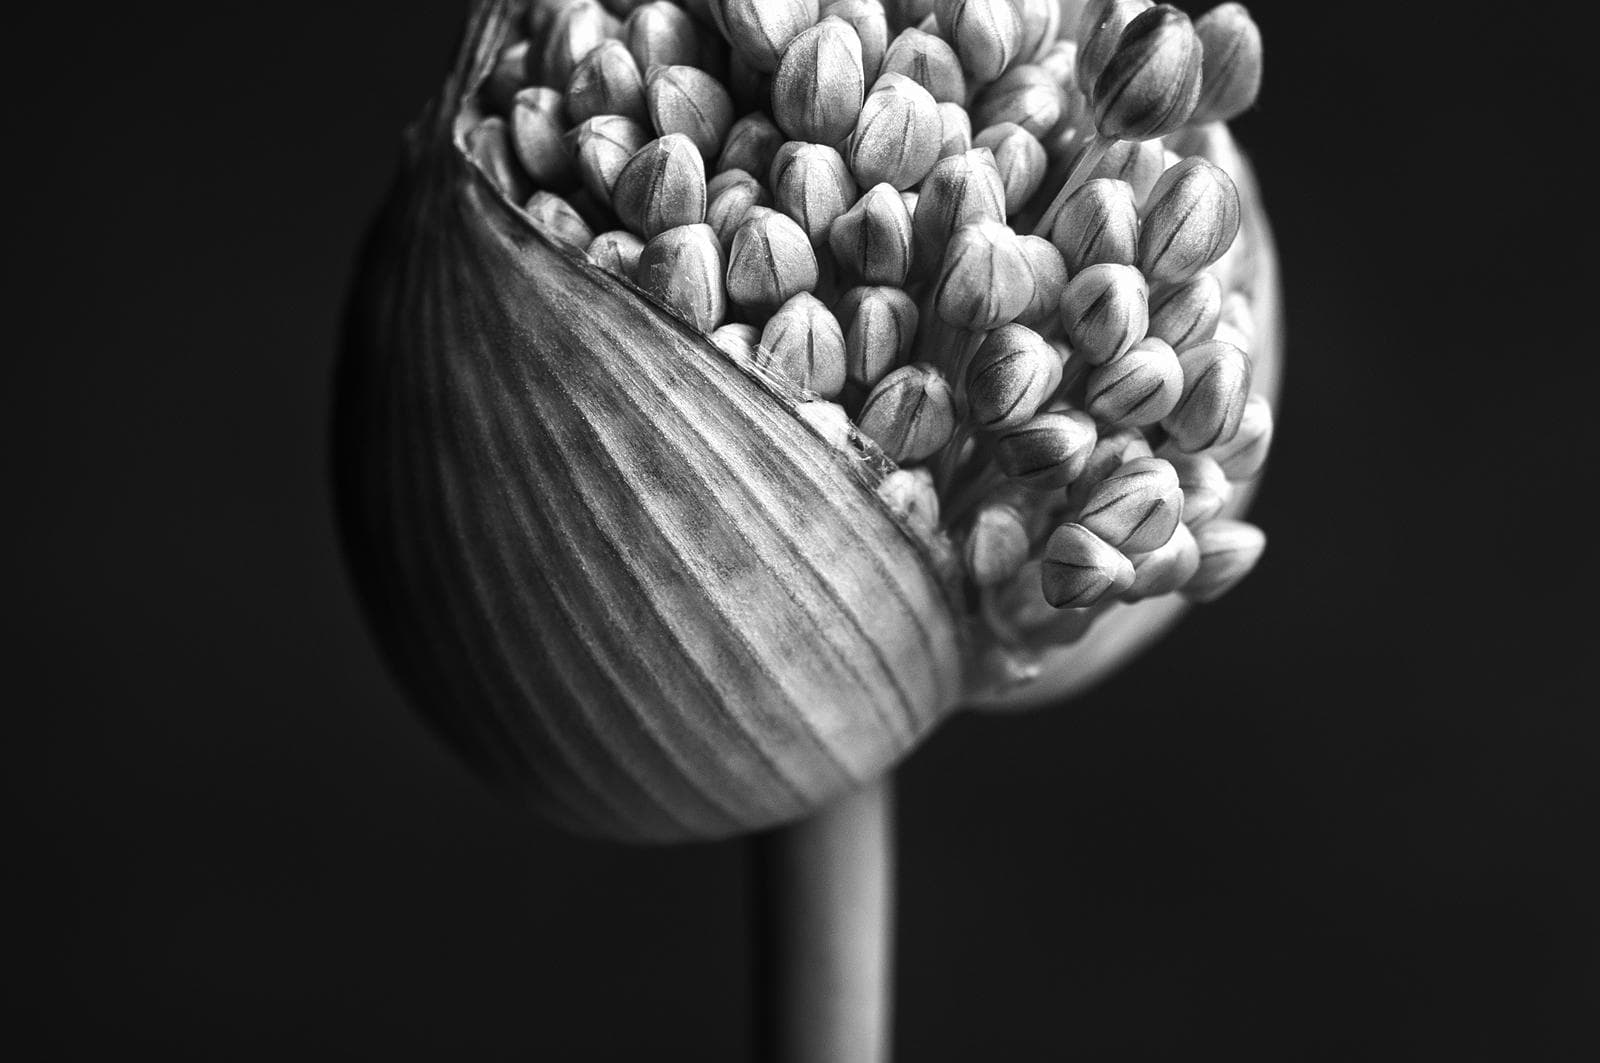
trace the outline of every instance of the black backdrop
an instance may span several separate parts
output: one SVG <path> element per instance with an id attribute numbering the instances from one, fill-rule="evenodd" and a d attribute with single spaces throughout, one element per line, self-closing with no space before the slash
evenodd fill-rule
<path id="1" fill-rule="evenodd" d="M 13 13 L 5 256 L 5 652 L 9 833 L 8 1038 L 35 1042 L 25 1059 L 88 1059 L 149 1049 L 168 1059 L 740 1060 L 746 1038 L 744 863 L 737 843 L 637 850 L 574 840 L 499 807 L 422 730 L 385 677 L 358 619 L 337 555 L 325 481 L 327 388 L 342 289 L 355 242 L 389 176 L 398 131 L 444 74 L 460 3 L 78 6 L 53 16 Z M 1270 45 L 1264 105 L 1237 127 L 1258 162 L 1285 259 L 1291 359 L 1274 462 L 1255 513 L 1272 543 L 1255 577 L 1081 702 L 1019 719 L 956 718 L 902 771 L 902 897 L 897 1034 L 901 1059 L 1560 1060 L 1595 1058 L 1599 730 L 1583 684 L 1587 476 L 1564 471 L 1579 442 L 1587 310 L 1571 255 L 1587 193 L 1572 130 L 1547 138 L 1532 123 L 1579 106 L 1555 27 L 1530 33 L 1422 5 L 1323 5 L 1256 3 Z"/>

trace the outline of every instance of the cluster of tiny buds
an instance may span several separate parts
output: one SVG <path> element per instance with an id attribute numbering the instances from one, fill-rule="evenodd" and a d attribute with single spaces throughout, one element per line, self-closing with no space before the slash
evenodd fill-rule
<path id="1" fill-rule="evenodd" d="M 801 398 L 801 411 L 822 437 L 893 462 L 879 493 L 911 525 L 945 529 L 958 543 L 971 587 L 990 604 L 1024 601 L 1082 616 L 1113 603 L 1173 593 L 1211 601 L 1247 574 L 1265 545 L 1258 529 L 1220 516 L 1237 484 L 1258 475 L 1272 436 L 1270 405 L 1251 393 L 1251 310 L 1238 189 L 1204 145 L 1254 102 L 1261 75 L 1261 35 L 1243 5 L 1225 2 L 1193 21 L 1172 5 L 1134 0 L 532 0 L 483 85 L 463 144 L 480 168 L 541 232 L 636 286 L 750 371 Z"/>

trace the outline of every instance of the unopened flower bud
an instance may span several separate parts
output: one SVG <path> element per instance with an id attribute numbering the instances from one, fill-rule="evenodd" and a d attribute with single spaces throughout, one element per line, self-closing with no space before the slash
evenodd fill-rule
<path id="1" fill-rule="evenodd" d="M 760 342 L 760 331 L 751 325 L 742 323 L 731 323 L 720 326 L 710 334 L 711 342 L 736 362 L 754 362 L 757 358 L 757 348 Z"/>
<path id="2" fill-rule="evenodd" d="M 1186 454 L 1173 447 L 1166 447 L 1162 454 L 1176 470 L 1184 497 L 1183 522 L 1192 528 L 1197 528 L 1219 515 L 1232 498 L 1233 488 L 1220 464 L 1208 454 Z"/>
<path id="3" fill-rule="evenodd" d="M 1203 603 L 1218 599 L 1245 577 L 1259 561 L 1266 544 L 1265 534 L 1254 525 L 1234 520 L 1214 520 L 1194 532 L 1200 559 L 1197 571 L 1182 589 L 1183 596 L 1191 601 Z"/>
<path id="4" fill-rule="evenodd" d="M 1177 286 L 1167 286 L 1152 295 L 1148 334 L 1162 339 L 1179 351 L 1212 338 L 1218 323 L 1222 302 L 1222 286 L 1213 273 L 1203 272 Z"/>
<path id="5" fill-rule="evenodd" d="M 644 243 L 639 237 L 625 230 L 615 230 L 598 234 L 587 248 L 587 256 L 597 265 L 611 273 L 632 280 L 636 275 Z"/>
<path id="6" fill-rule="evenodd" d="M 1046 544 L 1041 567 L 1042 590 L 1047 603 L 1058 608 L 1082 608 L 1094 605 L 1104 598 L 1123 593 L 1135 582 L 1135 572 L 1128 558 L 1081 525 L 1068 523 L 1057 528 Z"/>
<path id="7" fill-rule="evenodd" d="M 641 124 L 649 123 L 649 113 L 646 106 L 644 84 L 639 68 L 622 41 L 607 39 L 594 48 L 574 69 L 566 94 L 566 109 L 568 118 L 574 125 L 601 115 L 619 115 Z"/>
<path id="8" fill-rule="evenodd" d="M 1008 226 L 992 222 L 980 222 L 957 229 L 946 248 L 933 298 L 938 315 L 947 323 L 969 329 L 991 329 L 1015 319 L 1031 303 L 1033 274 L 1024 256 L 1019 238 Z"/>
<path id="9" fill-rule="evenodd" d="M 786 47 L 772 84 L 772 114 L 778 126 L 792 139 L 830 145 L 841 142 L 854 128 L 863 103 L 865 88 L 860 40 L 849 24 L 838 18 L 826 18 L 798 34 Z"/>
<path id="10" fill-rule="evenodd" d="M 551 239 L 585 249 L 595 236 L 589 226 L 567 200 L 556 194 L 541 190 L 535 191 L 524 207 L 524 211 L 537 228 Z"/>
<path id="11" fill-rule="evenodd" d="M 1070 271 L 1076 273 L 1096 264 L 1134 265 L 1138 252 L 1139 220 L 1132 188 L 1124 181 L 1098 178 L 1086 182 L 1068 196 L 1052 227 L 1051 240 L 1061 252 Z"/>
<path id="12" fill-rule="evenodd" d="M 1162 423 L 1175 447 L 1185 452 L 1204 450 L 1227 443 L 1236 435 L 1250 393 L 1251 365 L 1247 355 L 1240 349 L 1224 341 L 1210 340 L 1187 349 L 1178 355 L 1184 374 L 1184 389 L 1177 407 Z"/>
<path id="13" fill-rule="evenodd" d="M 1210 452 L 1224 471 L 1228 480 L 1236 482 L 1249 481 L 1258 475 L 1268 456 L 1272 440 L 1274 424 L 1271 405 L 1263 395 L 1251 394 L 1246 402 L 1237 431 L 1232 440 L 1214 447 Z"/>
<path id="14" fill-rule="evenodd" d="M 930 473 L 925 469 L 895 469 L 878 485 L 878 494 L 895 514 L 911 528 L 924 534 L 929 534 L 938 529 L 940 510 L 938 496 Z"/>
<path id="15" fill-rule="evenodd" d="M 1138 263 L 1150 283 L 1182 283 L 1218 260 L 1233 242 L 1240 225 L 1240 200 L 1234 183 L 1221 168 L 1200 157 L 1188 157 L 1166 171 L 1155 186 L 1140 229 Z"/>
<path id="16" fill-rule="evenodd" d="M 666 229 L 647 241 L 641 253 L 636 274 L 636 283 L 658 301 L 698 330 L 708 333 L 721 324 L 726 312 L 721 249 L 709 225 L 698 223 Z"/>
<path id="17" fill-rule="evenodd" d="M 1053 324 L 1069 275 L 1062 256 L 1050 241 L 1040 236 L 1024 235 L 1019 238 L 1025 260 L 1032 275 L 1032 297 L 1028 305 L 1016 318 L 1016 322 L 1037 330 L 1046 329 Z"/>
<path id="18" fill-rule="evenodd" d="M 963 153 L 972 149 L 972 130 L 970 116 L 963 106 L 953 103 L 939 103 L 938 107 L 941 119 L 942 139 L 937 158 L 942 158 Z"/>
<path id="19" fill-rule="evenodd" d="M 1098 421 L 1118 426 L 1142 427 L 1157 424 L 1175 408 L 1183 389 L 1183 372 L 1177 355 L 1165 341 L 1147 335 L 1120 358 L 1090 370 L 1086 383 L 1085 406 Z"/>
<path id="20" fill-rule="evenodd" d="M 1121 356 L 1146 335 L 1148 318 L 1146 285 L 1139 271 L 1129 266 L 1114 264 L 1096 264 L 1073 276 L 1064 290 L 1061 302 L 1061 317 L 1067 339 L 1074 352 L 1094 365 L 1106 364 Z"/>
<path id="21" fill-rule="evenodd" d="M 889 37 L 888 22 L 883 4 L 876 0 L 833 0 L 823 7 L 822 18 L 834 17 L 843 20 L 855 31 L 860 43 L 864 85 L 871 85 L 879 76 Z"/>
<path id="22" fill-rule="evenodd" d="M 1201 44 L 1188 17 L 1170 4 L 1160 4 L 1138 15 L 1125 29 L 1103 71 L 1097 76 L 1091 97 L 1096 128 L 1102 136 L 1123 140 L 1150 140 L 1178 130 L 1190 119 L 1199 97 L 1201 78 Z"/>
<path id="23" fill-rule="evenodd" d="M 1153 0 L 1098 0 L 1087 5 L 1083 10 L 1076 36 L 1078 44 L 1074 74 L 1079 92 L 1092 101 L 1096 81 L 1114 53 L 1125 29 L 1137 17 L 1154 6 Z"/>
<path id="24" fill-rule="evenodd" d="M 908 359 L 917 331 L 919 312 L 913 299 L 902 288 L 885 286 L 864 286 L 849 289 L 835 308 L 844 332 L 847 378 L 851 381 L 867 387 L 873 386 L 891 370 Z"/>
<path id="25" fill-rule="evenodd" d="M 758 71 L 770 74 L 777 69 L 784 50 L 797 35 L 817 22 L 820 12 L 817 0 L 712 0 L 711 9 L 716 24 L 737 55 Z"/>
<path id="26" fill-rule="evenodd" d="M 477 123 L 464 136 L 465 149 L 468 155 L 496 188 L 509 199 L 520 203 L 527 194 L 528 178 L 516 158 L 512 146 L 508 123 L 498 116 L 490 116 Z"/>
<path id="27" fill-rule="evenodd" d="M 921 185 L 913 220 L 919 262 L 926 258 L 933 267 L 940 263 L 951 236 L 964 225 L 982 222 L 1004 223 L 1006 217 L 1004 184 L 995 166 L 992 152 L 985 149 L 974 149 L 963 154 L 938 160 Z"/>
<path id="28" fill-rule="evenodd" d="M 1063 27 L 1062 17 L 1064 5 L 1063 0 L 1011 0 L 1017 11 L 1021 29 L 1019 56 L 1023 62 L 1036 62 L 1057 39 Z"/>
<path id="29" fill-rule="evenodd" d="M 493 108 L 502 114 L 510 112 L 516 93 L 527 86 L 527 69 L 529 42 L 524 40 L 510 44 L 500 51 L 483 87 L 483 92 Z"/>
<path id="30" fill-rule="evenodd" d="M 900 74 L 889 72 L 880 76 L 862 106 L 848 145 L 849 164 L 857 182 L 865 186 L 887 183 L 898 189 L 908 188 L 923 179 L 938 159 L 943 141 L 943 121 L 936 101 L 920 84 Z"/>
<path id="31" fill-rule="evenodd" d="M 1007 122 L 985 128 L 974 140 L 975 147 L 988 149 L 993 154 L 997 171 L 1001 176 L 1008 216 L 1018 213 L 1039 188 L 1044 180 L 1048 163 L 1045 149 L 1034 136 L 1021 126 Z"/>
<path id="32" fill-rule="evenodd" d="M 848 210 L 834 221 L 830 229 L 829 243 L 838 264 L 873 285 L 903 285 L 910 267 L 912 251 L 912 231 L 911 218 L 897 191 L 890 184 L 880 183 L 872 187 Z"/>
<path id="33" fill-rule="evenodd" d="M 702 222 L 705 216 L 706 186 L 704 166 L 700 152 L 688 138 L 681 134 L 669 134 L 648 142 L 623 166 L 612 187 L 612 207 L 625 226 L 648 240 L 669 229 Z"/>
<path id="34" fill-rule="evenodd" d="M 558 192 L 568 191 L 577 185 L 578 176 L 573 157 L 563 140 L 565 126 L 562 118 L 564 107 L 561 93 L 547 87 L 537 86 L 518 91 L 513 103 L 510 128 L 516 155 L 524 170 L 540 188 Z"/>
<path id="35" fill-rule="evenodd" d="M 548 30 L 541 38 L 544 42 L 541 54 L 540 78 L 546 86 L 566 87 L 576 67 L 587 55 L 607 39 L 621 31 L 619 23 L 594 0 L 575 0 L 563 7 L 554 17 Z"/>
<path id="36" fill-rule="evenodd" d="M 772 165 L 770 183 L 776 207 L 799 223 L 814 247 L 826 241 L 831 224 L 852 205 L 857 197 L 856 184 L 839 152 L 825 145 L 791 141 L 781 146 Z"/>
<path id="37" fill-rule="evenodd" d="M 858 420 L 859 431 L 873 440 L 892 461 L 903 463 L 927 458 L 951 440 L 956 426 L 954 398 L 944 377 L 934 367 L 921 363 L 899 367 L 886 375 L 872 390 L 862 408 Z"/>
<path id="38" fill-rule="evenodd" d="M 837 319 L 819 299 L 807 292 L 800 292 L 781 305 L 764 326 L 760 343 L 765 349 L 764 364 L 778 375 L 825 398 L 832 398 L 842 390 L 845 382 L 845 349 L 843 332 Z"/>
<path id="39" fill-rule="evenodd" d="M 1022 424 L 1000 433 L 995 442 L 995 463 L 1008 478 L 1031 487 L 1049 489 L 1066 487 L 1084 471 L 1096 440 L 1096 430 L 1092 419 L 1081 411 L 1040 412 Z"/>
<path id="40" fill-rule="evenodd" d="M 1015 123 L 1037 138 L 1042 138 L 1055 127 L 1063 112 L 1063 92 L 1053 78 L 1041 66 L 1026 64 L 1009 69 L 1000 79 L 985 87 L 974 102 L 973 121 L 980 128 L 1006 123 Z"/>
<path id="41" fill-rule="evenodd" d="M 786 139 L 781 131 L 765 114 L 757 112 L 742 116 L 730 127 L 715 165 L 717 173 L 739 168 L 763 181 L 767 176 L 776 153 Z"/>
<path id="42" fill-rule="evenodd" d="M 1078 522 L 1111 545 L 1127 553 L 1144 553 L 1158 548 L 1168 541 L 1181 520 L 1184 496 L 1175 471 L 1167 461 L 1154 457 L 1141 457 L 1129 461 L 1105 479 L 1088 495 L 1078 516 Z"/>
<path id="43" fill-rule="evenodd" d="M 1016 60 L 1022 47 L 1022 25 L 1011 0 L 936 0 L 935 9 L 941 34 L 952 43 L 964 69 L 979 82 L 994 81 Z"/>
<path id="44" fill-rule="evenodd" d="M 663 0 L 640 5 L 628 15 L 622 29 L 626 45 L 640 72 L 647 73 L 653 66 L 697 66 L 700 62 L 699 30 L 690 16 L 679 5 Z"/>
<path id="45" fill-rule="evenodd" d="M 915 81 L 931 94 L 937 102 L 964 105 L 966 98 L 966 83 L 960 62 L 951 46 L 941 38 L 914 28 L 908 28 L 901 31 L 891 42 L 884 56 L 880 76 L 895 72 Z"/>
<path id="46" fill-rule="evenodd" d="M 750 207 L 770 205 L 770 200 L 764 185 L 749 173 L 738 169 L 721 172 L 708 182 L 706 220 L 716 233 L 725 253 L 729 252 L 735 234 L 744 221 Z"/>
<path id="47" fill-rule="evenodd" d="M 1062 364 L 1054 349 L 1033 330 L 1019 324 L 1008 324 L 991 331 L 980 345 L 969 365 L 966 376 L 966 394 L 970 419 L 981 430 L 998 431 L 1016 427 L 1030 420 L 1055 392 L 1061 381 Z"/>
<path id="48" fill-rule="evenodd" d="M 577 166 L 584 186 L 598 201 L 609 204 L 617 178 L 630 159 L 650 140 L 650 134 L 645 128 L 632 120 L 618 115 L 602 115 L 584 121 L 575 132 Z"/>
<path id="49" fill-rule="evenodd" d="M 1124 601 L 1135 602 L 1175 592 L 1188 583 L 1198 569 L 1200 561 L 1199 550 L 1193 534 L 1185 525 L 1179 524 L 1165 544 L 1152 551 L 1130 556 L 1136 574 L 1133 583 L 1121 596 Z"/>
<path id="50" fill-rule="evenodd" d="M 776 307 L 800 293 L 812 290 L 818 282 L 818 265 L 815 253 L 805 233 L 793 219 L 774 211 L 748 210 L 745 220 L 734 233 L 728 254 L 727 285 L 728 296 L 738 305 L 750 307 Z"/>
<path id="51" fill-rule="evenodd" d="M 715 158 L 733 121 L 733 106 L 731 98 L 718 80 L 699 68 L 680 66 L 657 66 L 650 69 L 645 83 L 650 120 L 659 135 L 682 134 L 692 142 L 704 159 Z"/>
<path id="52" fill-rule="evenodd" d="M 1201 91 L 1198 104 L 1190 120 L 1195 123 L 1231 120 L 1252 106 L 1259 91 L 1262 75 L 1262 41 L 1259 28 L 1243 4 L 1228 2 L 1215 7 L 1195 21 L 1195 30 L 1203 46 Z"/>
<path id="53" fill-rule="evenodd" d="M 967 571 L 975 585 L 982 587 L 993 587 L 1014 576 L 1028 559 L 1030 545 L 1027 528 L 1021 515 L 1013 506 L 1001 503 L 985 504 L 977 511 L 964 545 L 963 555 Z"/>

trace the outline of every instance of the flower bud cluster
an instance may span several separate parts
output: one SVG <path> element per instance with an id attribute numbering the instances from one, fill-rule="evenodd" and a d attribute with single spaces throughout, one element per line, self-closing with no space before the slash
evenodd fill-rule
<path id="1" fill-rule="evenodd" d="M 941 527 L 953 537 L 973 592 L 1000 602 L 1029 597 L 1065 611 L 1174 593 L 1208 601 L 1238 581 L 1261 553 L 1261 533 L 1224 515 L 1235 485 L 1260 473 L 1272 438 L 1271 406 L 1251 393 L 1250 302 L 1230 258 L 1243 214 L 1227 156 L 1206 147 L 1232 143 L 1222 123 L 1252 106 L 1261 78 L 1260 32 L 1241 4 L 1225 3 L 1197 20 L 1151 0 L 916 0 L 704 0 L 699 3 L 532 0 L 524 39 L 507 42 L 487 75 L 461 146 L 536 230 L 631 284 L 709 339 L 713 347 L 793 401 L 821 438 L 895 463 L 879 495 L 909 522 Z M 1063 24 L 1063 12 L 1083 7 L 1081 24 Z M 1050 629 L 1082 633 L 1088 620 Z"/>

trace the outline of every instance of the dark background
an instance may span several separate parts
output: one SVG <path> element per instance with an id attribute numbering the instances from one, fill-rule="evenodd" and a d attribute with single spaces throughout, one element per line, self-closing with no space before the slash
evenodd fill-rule
<path id="1" fill-rule="evenodd" d="M 745 868 L 738 843 L 638 850 L 571 839 L 495 804 L 422 728 L 387 679 L 361 626 L 337 553 L 325 477 L 328 386 L 340 301 L 355 243 L 391 173 L 398 131 L 443 77 L 464 4 L 74 5 L 52 17 L 14 12 L 9 65 L 4 378 L 6 773 L 9 974 L 7 1039 L 35 1042 L 23 1059 L 92 1059 L 150 1049 L 166 1059 L 740 1060 L 746 1039 Z M 1559 27 L 1522 27 L 1422 5 L 1314 5 L 1254 3 L 1269 42 L 1265 101 L 1237 130 L 1257 160 L 1285 260 L 1291 352 L 1275 460 L 1254 515 L 1272 541 L 1258 574 L 1081 702 L 1023 718 L 955 718 L 902 771 L 899 1059 L 1572 1060 L 1597 1058 L 1600 722 L 1579 671 L 1593 647 L 1586 476 L 1575 470 L 1592 345 L 1576 245 L 1588 196 L 1576 129 L 1540 130 L 1580 105 Z"/>

